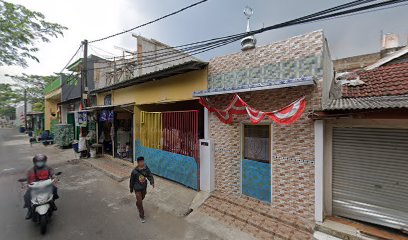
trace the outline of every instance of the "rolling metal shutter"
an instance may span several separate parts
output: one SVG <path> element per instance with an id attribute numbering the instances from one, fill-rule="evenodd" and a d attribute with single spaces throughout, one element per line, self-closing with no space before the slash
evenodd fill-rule
<path id="1" fill-rule="evenodd" d="M 408 129 L 353 128 L 333 128 L 333 215 L 341 216 L 386 226 L 394 228 L 408 230 Z"/>

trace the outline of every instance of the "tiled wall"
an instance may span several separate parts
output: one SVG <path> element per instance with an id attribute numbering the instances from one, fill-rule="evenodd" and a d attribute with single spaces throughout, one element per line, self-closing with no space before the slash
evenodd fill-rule
<path id="1" fill-rule="evenodd" d="M 322 61 L 324 37 L 322 31 L 316 31 L 307 34 L 298 36 L 243 52 L 215 58 L 210 61 L 209 66 L 209 77 L 208 79 L 209 89 L 230 88 L 238 88 L 243 85 L 253 85 L 259 83 L 298 78 L 312 76 L 319 80 L 323 75 L 323 65 Z"/>
<path id="2" fill-rule="evenodd" d="M 300 97 L 306 95 L 307 107 L 302 117 L 296 122 L 290 125 L 284 125 L 272 124 L 272 201 L 271 206 L 289 213 L 298 214 L 303 217 L 313 218 L 314 206 L 314 122 L 306 116 L 314 107 L 315 98 L 316 86 L 300 87 L 260 91 L 249 93 L 241 93 L 240 97 L 251 106 L 262 111 L 272 111 L 280 108 Z M 235 116 L 233 124 L 228 125 L 221 122 L 214 114 L 210 114 L 210 138 L 214 140 L 215 148 L 216 189 L 220 191 L 238 195 L 242 192 L 240 188 L 241 182 L 241 123 L 250 121 L 248 116 Z M 224 108 L 232 100 L 232 95 L 218 95 L 210 98 L 211 103 L 220 108 Z"/>
<path id="3" fill-rule="evenodd" d="M 258 110 L 265 111 L 271 111 L 279 109 L 289 104 L 300 97 L 306 96 L 307 104 L 305 112 L 299 120 L 289 125 L 281 125 L 270 122 L 272 126 L 272 198 L 270 207 L 279 209 L 291 214 L 295 214 L 313 220 L 314 212 L 314 122 L 308 116 L 312 111 L 321 109 L 322 90 L 323 78 L 330 75 L 324 73 L 327 64 L 323 58 L 329 55 L 325 46 L 326 42 L 322 31 L 316 31 L 250 50 L 216 58 L 211 60 L 208 67 L 209 81 L 209 88 L 235 88 L 246 84 L 250 85 L 263 81 L 280 80 L 310 76 L 315 80 L 316 85 L 285 88 L 239 93 L 239 96 L 251 106 Z M 248 116 L 235 116 L 232 124 L 223 124 L 214 114 L 210 114 L 209 119 L 210 138 L 214 140 L 215 148 L 216 189 L 223 192 L 239 196 L 241 192 L 241 127 L 243 122 L 249 122 Z M 225 108 L 232 99 L 232 94 L 209 96 L 210 103 L 218 108 Z"/>
<path id="4" fill-rule="evenodd" d="M 140 141 L 135 141 L 135 158 L 142 156 L 145 158 L 145 161 L 151 171 L 155 174 L 179 183 L 196 190 L 198 189 L 198 166 L 195 159 L 192 157 L 165 151 L 163 150 L 145 147 L 140 144 Z"/>
<path id="5" fill-rule="evenodd" d="M 232 88 L 239 88 L 246 85 L 251 86 L 261 83 L 270 82 L 275 82 L 280 80 L 297 79 L 297 78 L 314 76 L 318 78 L 322 77 L 322 56 L 316 56 L 312 55 L 301 59 L 296 59 L 289 61 L 272 64 L 269 64 L 253 68 L 248 68 L 230 72 L 217 74 L 209 76 L 208 82 L 209 84 L 209 89 Z"/>

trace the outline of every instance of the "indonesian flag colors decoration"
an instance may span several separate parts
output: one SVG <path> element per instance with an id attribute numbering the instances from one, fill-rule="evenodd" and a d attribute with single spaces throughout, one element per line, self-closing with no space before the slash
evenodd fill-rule
<path id="1" fill-rule="evenodd" d="M 261 121 L 267 116 L 272 120 L 277 123 L 282 124 L 289 124 L 293 123 L 300 118 L 304 111 L 306 106 L 306 102 L 305 97 L 301 97 L 289 105 L 279 110 L 271 112 L 267 112 L 259 111 L 251 107 L 245 102 L 236 94 L 235 94 L 233 99 L 226 109 L 220 110 L 215 108 L 210 105 L 206 98 L 200 97 L 200 103 L 211 112 L 215 113 L 216 115 L 223 123 L 230 124 L 233 122 L 233 114 L 242 115 L 248 114 L 252 123 L 257 124 Z"/>

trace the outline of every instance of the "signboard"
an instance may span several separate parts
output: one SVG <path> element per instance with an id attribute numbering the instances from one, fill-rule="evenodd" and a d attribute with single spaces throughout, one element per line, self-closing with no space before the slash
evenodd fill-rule
<path id="1" fill-rule="evenodd" d="M 78 112 L 76 113 L 75 114 L 75 125 L 81 127 L 86 127 L 87 125 L 88 120 L 88 116 L 87 112 Z"/>

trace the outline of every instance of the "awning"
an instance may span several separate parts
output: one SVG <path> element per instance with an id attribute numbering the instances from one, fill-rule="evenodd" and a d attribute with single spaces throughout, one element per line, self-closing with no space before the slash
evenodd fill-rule
<path id="1" fill-rule="evenodd" d="M 27 116 L 34 115 L 41 115 L 45 113 L 43 112 L 29 112 L 28 111 Z"/>
<path id="2" fill-rule="evenodd" d="M 243 85 L 235 87 L 221 88 L 210 89 L 201 91 L 194 92 L 193 95 L 195 97 L 200 97 L 216 95 L 225 94 L 237 93 L 254 91 L 265 90 L 285 88 L 292 87 L 302 86 L 313 85 L 315 84 L 314 80 L 312 76 L 305 76 L 299 78 L 280 80 L 274 80 L 248 85 Z"/>
<path id="3" fill-rule="evenodd" d="M 378 109 L 401 108 L 408 108 L 408 95 L 396 95 L 392 96 L 381 96 L 371 97 L 349 98 L 344 98 L 336 99 L 332 100 L 324 110 L 350 110 L 373 109 Z"/>
<path id="4" fill-rule="evenodd" d="M 117 107 L 121 108 L 125 110 L 133 113 L 133 109 L 132 111 L 126 108 L 128 107 L 132 107 L 136 104 L 134 102 L 132 103 L 121 104 L 111 105 L 98 105 L 84 108 L 85 112 L 86 110 L 91 111 L 95 111 L 109 108 L 113 108 Z"/>

